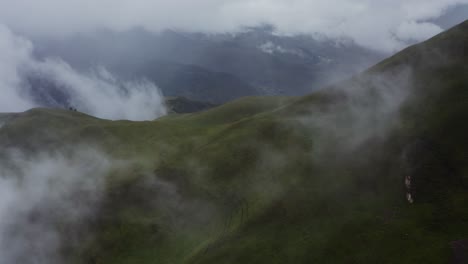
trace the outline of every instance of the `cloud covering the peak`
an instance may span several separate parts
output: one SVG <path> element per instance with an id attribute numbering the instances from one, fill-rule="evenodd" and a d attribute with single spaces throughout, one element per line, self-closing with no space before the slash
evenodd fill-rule
<path id="1" fill-rule="evenodd" d="M 287 34 L 306 33 L 320 33 L 332 37 L 351 37 L 360 45 L 383 51 L 393 51 L 403 47 L 410 41 L 421 41 L 440 32 L 442 28 L 431 21 L 441 16 L 450 8 L 459 4 L 468 4 L 468 0 L 384 0 L 380 1 L 368 0 L 210 0 L 102 0 L 98 1 L 90 0 L 45 0 L 41 1 L 25 0 L 12 1 L 0 0 L 0 22 L 22 32 L 59 36 L 66 34 L 91 31 L 104 28 L 119 31 L 127 30 L 137 26 L 152 31 L 158 31 L 166 29 L 178 29 L 188 31 L 219 32 L 229 32 L 236 31 L 246 26 L 252 26 L 264 23 L 272 24 L 281 33 Z"/>

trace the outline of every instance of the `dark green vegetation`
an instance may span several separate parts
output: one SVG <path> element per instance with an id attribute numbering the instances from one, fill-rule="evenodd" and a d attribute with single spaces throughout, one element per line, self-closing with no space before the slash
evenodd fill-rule
<path id="1" fill-rule="evenodd" d="M 191 113 L 198 112 L 212 108 L 218 105 L 206 102 L 196 101 L 183 97 L 168 97 L 166 98 L 165 99 L 165 103 L 167 108 L 170 113 L 176 113 L 180 114 L 185 113 Z"/>
<path id="2" fill-rule="evenodd" d="M 244 98 L 201 113 L 171 115 L 152 122 L 104 121 L 78 113 L 60 110 L 36 109 L 24 113 L 8 115 L 6 124 L 0 130 L 0 147 L 20 147 L 32 152 L 63 147 L 70 144 L 92 144 L 117 159 L 130 159 L 135 163 L 127 169 L 117 170 L 108 176 L 104 200 L 98 212 L 97 220 L 89 224 L 95 236 L 70 256 L 78 263 L 406 263 L 449 263 L 452 256 L 451 242 L 468 238 L 468 64 L 468 21 L 426 42 L 409 48 L 377 65 L 359 76 L 309 96 L 297 98 L 259 97 Z M 411 177 L 411 188 L 405 188 L 405 178 Z M 410 204 L 405 197 L 409 192 L 415 202 Z"/>

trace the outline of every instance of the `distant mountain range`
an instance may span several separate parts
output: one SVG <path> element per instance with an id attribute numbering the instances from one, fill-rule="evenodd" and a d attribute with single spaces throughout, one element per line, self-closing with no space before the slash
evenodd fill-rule
<path id="1" fill-rule="evenodd" d="M 212 9 L 214 28 L 223 28 L 237 17 L 246 23 L 280 13 L 271 20 L 284 30 L 314 27 L 332 29 L 324 34 L 282 35 L 272 26 L 262 25 L 229 33 L 185 32 L 173 29 L 157 33 L 147 31 L 164 17 L 157 17 L 154 8 L 133 2 L 92 5 L 77 20 L 69 17 L 59 1 L 43 1 L 37 11 L 27 12 L 27 19 L 19 19 L 13 11 L 0 13 L 0 46 L 0 264 L 367 264 L 468 264 L 468 20 L 452 26 L 468 16 L 468 4 L 447 4 L 451 1 L 375 1 L 347 3 L 331 9 L 315 4 L 312 8 L 323 11 L 317 18 L 309 7 L 299 11 L 300 4 L 285 12 L 271 0 L 251 0 L 247 3 L 262 7 L 261 14 L 237 14 L 245 6 L 236 1 L 212 6 L 223 1 L 185 1 L 160 1 L 172 24 L 185 25 L 194 19 L 187 12 L 200 16 Z M 87 32 L 96 25 L 128 25 L 142 10 L 149 29 L 135 28 L 121 32 L 102 30 Z M 360 46 L 355 43 L 383 49 L 406 46 L 403 50 L 386 55 Z M 42 23 L 27 27 L 47 15 L 62 17 L 53 25 Z M 43 35 L 82 29 L 86 32 L 57 38 Z M 342 29 L 355 40 L 328 37 Z M 11 7 L 29 6 L 33 1 L 11 1 Z M 311 18 L 290 17 L 295 10 Z M 84 1 L 72 3 L 79 9 Z M 288 5 L 302 1 L 282 1 Z M 424 37 L 434 34 L 432 38 L 419 42 Z"/>
<path id="2" fill-rule="evenodd" d="M 191 99 L 216 103 L 221 103 L 244 96 L 257 95 L 299 95 L 307 93 L 332 82 L 352 75 L 382 59 L 385 55 L 358 46 L 350 40 L 344 39 L 336 40 L 317 35 L 279 36 L 271 26 L 248 28 L 241 32 L 229 34 L 188 33 L 168 30 L 161 33 L 150 33 L 140 28 L 121 33 L 102 31 L 92 34 L 83 34 L 58 40 L 33 38 L 38 58 L 49 57 L 59 57 L 77 69 L 86 70 L 97 65 L 103 66 L 120 77 L 131 79 L 146 78 L 158 85 L 165 96 L 183 96 Z"/>
<path id="3" fill-rule="evenodd" d="M 468 21 L 426 41 L 408 48 L 353 77 L 303 97 L 265 96 L 243 98 L 200 113 L 170 115 L 148 122 L 115 121 L 100 119 L 75 111 L 41 108 L 13 114 L 0 114 L 0 171 L 18 178 L 10 188 L 28 186 L 15 204 L 14 192 L 7 192 L 3 208 L 7 226 L 3 242 L 9 245 L 21 245 L 10 263 L 37 263 L 36 255 L 44 263 L 89 263 L 116 264 L 139 263 L 227 264 L 250 263 L 385 263 L 468 263 L 468 122 Z M 64 157 L 39 167 L 28 166 L 35 155 L 62 153 Z M 62 261 L 54 262 L 47 259 L 42 246 L 55 235 L 60 243 L 51 243 Z M 73 154 L 83 146 L 93 146 L 107 155 L 112 162 L 104 162 L 89 153 Z M 50 179 L 47 169 L 64 162 L 54 177 Z M 95 161 L 112 164 L 106 170 L 93 168 Z M 101 182 L 103 188 L 89 188 Z M 23 162 L 19 162 L 21 152 L 25 153 Z M 74 174 L 78 180 L 67 181 Z"/>

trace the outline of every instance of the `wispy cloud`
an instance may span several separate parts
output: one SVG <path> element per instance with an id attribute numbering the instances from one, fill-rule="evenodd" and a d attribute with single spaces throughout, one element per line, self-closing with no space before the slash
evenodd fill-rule
<path id="1" fill-rule="evenodd" d="M 38 263 L 42 264 L 63 263 L 62 256 L 64 246 L 76 246 L 77 241 L 83 241 L 86 237 L 86 223 L 90 221 L 98 208 L 103 192 L 104 177 L 110 168 L 111 162 L 104 154 L 92 149 L 77 146 L 69 151 L 31 155 L 16 151 L 2 151 L 3 156 L 0 165 L 0 263 Z"/>
<path id="2" fill-rule="evenodd" d="M 33 47 L 32 43 L 26 39 L 14 34 L 6 27 L 0 25 L 0 90 L 2 94 L 0 98 L 0 112 L 16 112 L 43 105 L 57 105 L 74 107 L 80 111 L 107 119 L 152 120 L 166 113 L 163 96 L 155 85 L 147 80 L 129 81 L 123 81 L 114 76 L 104 68 L 98 67 L 87 72 L 79 72 L 63 61 L 57 58 L 49 58 L 39 61 L 32 55 Z M 27 79 L 32 76 L 47 81 L 52 85 L 60 88 L 60 93 L 64 94 L 63 102 L 43 102 L 36 100 L 39 95 L 42 99 L 47 98 L 49 90 L 43 90 L 40 83 L 28 83 Z"/>

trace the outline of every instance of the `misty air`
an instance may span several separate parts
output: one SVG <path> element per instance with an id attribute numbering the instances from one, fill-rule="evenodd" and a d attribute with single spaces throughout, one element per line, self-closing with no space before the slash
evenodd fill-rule
<path id="1" fill-rule="evenodd" d="M 0 1 L 0 264 L 99 264 L 376 263 L 468 263 L 468 67 L 468 0 L 402 1 L 336 0 L 202 0 L 198 1 L 180 0 L 84 0 Z"/>

